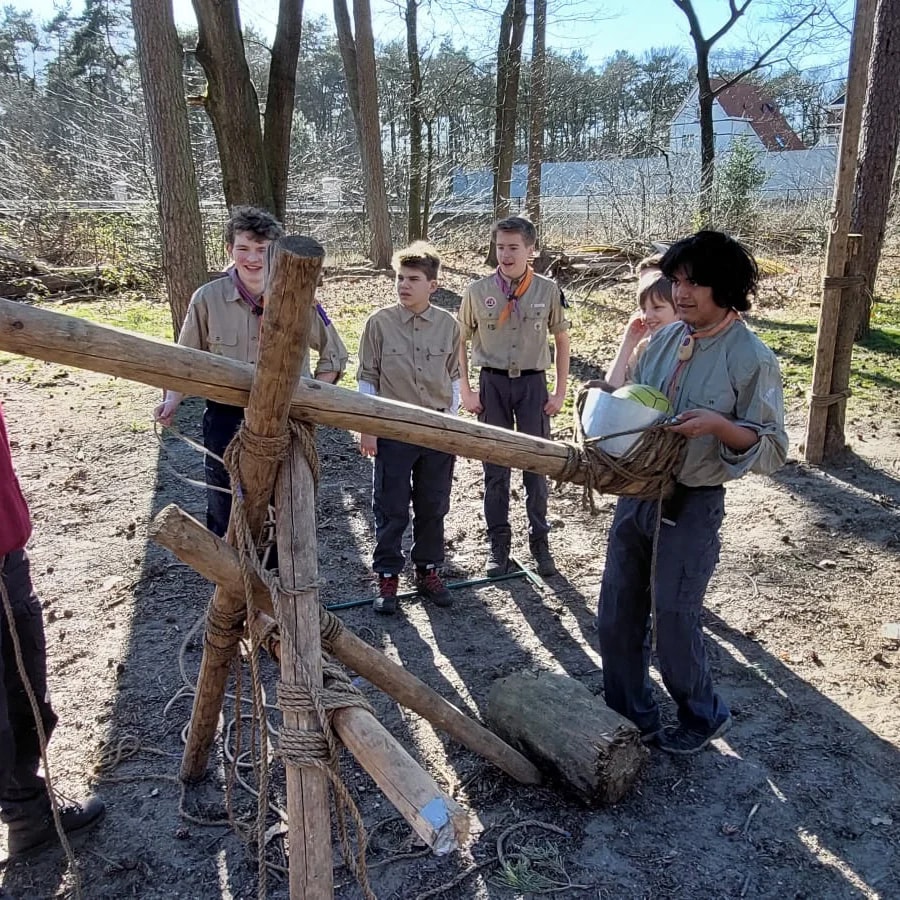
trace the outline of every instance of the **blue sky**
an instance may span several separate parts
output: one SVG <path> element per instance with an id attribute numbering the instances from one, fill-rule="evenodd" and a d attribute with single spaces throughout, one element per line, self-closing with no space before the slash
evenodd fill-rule
<path id="1" fill-rule="evenodd" d="M 549 0 L 550 18 L 547 41 L 560 51 L 583 50 L 592 63 L 598 63 L 621 49 L 639 55 L 652 47 L 676 45 L 691 50 L 687 21 L 671 0 Z M 424 47 L 430 36 L 436 40 L 451 34 L 455 44 L 490 50 L 495 41 L 497 12 L 502 6 L 501 0 L 433 0 L 422 5 L 420 15 L 420 39 Z M 719 46 L 724 49 L 746 50 L 777 28 L 768 18 L 779 3 L 768 0 L 754 0 L 745 17 Z M 404 26 L 399 10 L 403 0 L 371 0 L 377 39 L 384 41 L 404 36 Z M 265 34 L 273 33 L 277 12 L 278 0 L 256 0 L 241 3 L 243 19 Z M 694 0 L 707 35 L 727 20 L 728 0 Z M 804 68 L 841 58 L 841 49 L 824 51 L 810 50 L 801 56 L 800 65 Z M 54 0 L 13 0 L 14 6 L 33 9 L 39 18 L 49 18 L 54 13 Z M 304 11 L 306 16 L 332 15 L 332 0 L 304 0 Z M 177 23 L 185 25 L 195 24 L 190 0 L 173 0 Z M 72 0 L 72 9 L 77 13 L 82 5 L 80 0 Z"/>

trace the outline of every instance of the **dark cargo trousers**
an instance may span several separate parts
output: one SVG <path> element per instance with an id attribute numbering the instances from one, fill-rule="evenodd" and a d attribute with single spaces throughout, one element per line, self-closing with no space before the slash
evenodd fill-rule
<path id="1" fill-rule="evenodd" d="M 7 816 L 13 814 L 17 804 L 32 799 L 45 791 L 44 780 L 38 774 L 40 762 L 40 745 L 33 713 L 16 661 L 11 633 L 4 606 L 0 606 L 0 756 L 0 810 Z M 46 651 L 41 607 L 31 582 L 29 558 L 24 550 L 18 550 L 0 558 L 3 585 L 8 595 L 23 658 L 25 673 L 35 695 L 46 736 L 48 740 L 58 720 L 47 698 Z"/>
<path id="2" fill-rule="evenodd" d="M 455 457 L 447 453 L 402 442 L 379 437 L 373 475 L 373 508 L 376 530 L 376 544 L 373 556 L 373 570 L 378 574 L 397 575 L 402 571 L 405 562 L 402 550 L 402 538 L 409 521 L 411 503 L 413 512 L 413 541 L 410 556 L 416 566 L 441 565 L 444 560 L 444 519 L 449 511 Z"/>
<path id="3" fill-rule="evenodd" d="M 244 418 L 244 408 L 208 401 L 203 418 L 203 442 L 206 449 L 220 457 L 224 456 L 225 450 L 240 428 Z M 222 488 L 230 490 L 230 479 L 224 466 L 216 459 L 206 455 L 205 460 L 205 475 L 207 486 L 207 528 L 220 537 L 225 536 L 230 516 L 232 501 L 231 494 L 213 488 Z"/>
<path id="4" fill-rule="evenodd" d="M 539 371 L 512 377 L 483 367 L 479 380 L 479 399 L 484 411 L 478 416 L 480 422 L 544 438 L 550 438 L 550 420 L 544 409 L 548 396 L 545 372 Z M 489 533 L 499 528 L 509 529 L 510 470 L 506 467 L 484 462 L 484 512 L 485 520 Z M 532 540 L 545 537 L 549 530 L 547 511 L 549 489 L 546 477 L 535 473 L 522 471 L 526 499 L 526 509 L 529 525 L 529 536 Z"/>
<path id="5" fill-rule="evenodd" d="M 718 560 L 720 544 L 718 533 L 724 514 L 724 488 L 679 488 L 673 500 L 664 504 L 663 517 L 673 523 L 660 525 L 656 567 L 657 656 L 663 683 L 678 707 L 678 718 L 685 727 L 704 733 L 711 733 L 729 717 L 728 707 L 714 691 L 701 625 L 701 615 L 705 592 Z M 609 534 L 606 563 L 600 592 L 598 628 L 606 704 L 631 720 L 645 733 L 659 729 L 660 716 L 649 676 L 652 548 L 657 519 L 657 502 L 620 498 Z"/>

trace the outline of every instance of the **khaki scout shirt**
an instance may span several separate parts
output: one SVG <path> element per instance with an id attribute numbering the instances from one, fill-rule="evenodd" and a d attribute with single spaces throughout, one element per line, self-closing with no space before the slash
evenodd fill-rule
<path id="1" fill-rule="evenodd" d="M 459 361 L 460 333 L 457 321 L 444 310 L 430 305 L 418 315 L 398 304 L 379 310 L 369 316 L 364 326 L 360 342 L 357 380 L 373 384 L 379 396 L 441 411 L 450 410 L 452 403 L 452 382 L 459 378 Z"/>
<path id="2" fill-rule="evenodd" d="M 178 340 L 179 344 L 243 362 L 256 363 L 258 358 L 261 317 L 255 315 L 241 299 L 233 282 L 228 276 L 218 278 L 198 289 L 192 297 Z M 315 308 L 311 312 L 312 319 L 309 346 L 319 353 L 315 375 L 332 372 L 343 373 L 348 359 L 347 350 L 333 325 L 326 325 Z M 310 377 L 310 360 L 308 349 L 304 355 L 301 371 L 301 376 Z"/>
<path id="3" fill-rule="evenodd" d="M 505 370 L 546 370 L 551 364 L 548 334 L 555 335 L 567 331 L 569 324 L 565 317 L 558 288 L 554 281 L 534 273 L 532 284 L 518 302 L 518 313 L 514 311 L 502 325 L 499 321 L 501 312 L 507 303 L 507 298 L 495 274 L 479 280 L 470 285 L 464 293 L 459 312 L 462 341 L 472 341 L 471 358 L 473 366 L 485 366 Z"/>

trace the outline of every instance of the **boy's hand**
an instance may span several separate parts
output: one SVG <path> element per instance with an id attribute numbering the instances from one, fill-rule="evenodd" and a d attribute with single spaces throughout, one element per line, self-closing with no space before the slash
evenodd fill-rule
<path id="1" fill-rule="evenodd" d="M 377 436 L 365 434 L 360 434 L 360 439 L 359 439 L 361 455 L 368 457 L 375 457 L 377 454 Z"/>
<path id="2" fill-rule="evenodd" d="M 154 409 L 153 416 L 155 421 L 166 427 L 171 426 L 175 414 L 180 404 L 180 400 L 172 399 L 165 400 Z"/>
<path id="3" fill-rule="evenodd" d="M 461 384 L 460 397 L 462 405 L 468 412 L 477 415 L 484 411 L 478 394 Z"/>
<path id="4" fill-rule="evenodd" d="M 564 389 L 562 392 L 556 392 L 549 396 L 548 400 L 545 404 L 544 411 L 547 415 L 552 416 L 556 415 L 561 409 L 564 404 L 566 397 L 566 393 Z"/>
<path id="5" fill-rule="evenodd" d="M 625 327 L 622 338 L 623 342 L 632 347 L 637 345 L 648 332 L 647 326 L 643 319 L 643 315 L 641 311 L 635 311 L 629 319 Z"/>

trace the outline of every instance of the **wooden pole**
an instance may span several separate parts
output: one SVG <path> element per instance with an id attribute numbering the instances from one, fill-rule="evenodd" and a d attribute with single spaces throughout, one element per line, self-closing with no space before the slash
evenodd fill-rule
<path id="1" fill-rule="evenodd" d="M 333 713 L 332 724 L 339 738 L 411 827 L 437 855 L 443 855 L 463 846 L 468 837 L 471 824 L 467 810 L 443 792 L 434 780 L 405 750 L 368 710 L 358 707 L 347 707 Z M 265 649 L 282 664 L 281 641 L 269 634 L 268 624 L 275 622 L 257 611 L 251 619 L 251 628 L 261 638 L 266 634 Z"/>
<path id="2" fill-rule="evenodd" d="M 44 360 L 66 364 L 205 397 L 233 405 L 246 406 L 253 377 L 253 367 L 202 352 L 137 336 L 73 317 L 0 299 L 0 349 Z M 377 397 L 371 397 L 313 380 L 302 379 L 293 392 L 290 413 L 292 418 L 400 440 L 496 464 L 530 471 L 579 484 L 585 480 L 586 467 L 583 460 L 568 472 L 569 449 L 563 444 Z M 638 481 L 624 492 L 641 493 L 644 487 Z"/>
<path id="3" fill-rule="evenodd" d="M 304 349 L 308 344 L 311 308 L 315 301 L 315 289 L 325 250 L 310 238 L 289 236 L 281 239 L 275 245 L 261 331 L 258 362 L 249 395 L 244 427 L 253 438 L 274 439 L 286 433 L 291 395 L 299 377 Z M 191 720 L 181 771 L 183 780 L 196 781 L 203 777 L 222 706 L 229 669 L 240 637 L 245 605 L 243 592 L 230 592 L 216 589 L 211 604 Z M 278 472 L 269 452 L 260 449 L 254 440 L 244 446 L 240 461 L 240 482 L 248 523 L 252 534 L 259 534 Z M 228 541 L 234 542 L 234 516 L 228 528 Z"/>
<path id="4" fill-rule="evenodd" d="M 347 629 L 343 629 L 330 648 L 336 658 L 401 703 L 524 785 L 541 783 L 540 772 L 526 758 L 488 730 L 459 710 L 403 667 L 395 663 Z M 148 531 L 151 537 L 205 577 L 231 591 L 240 590 L 241 580 L 238 556 L 233 548 L 175 505 L 169 505 L 160 512 L 150 524 Z M 268 588 L 253 575 L 254 586 L 253 600 L 256 610 L 249 623 L 260 635 L 270 632 L 273 610 Z M 269 643 L 277 647 L 277 639 Z"/>
<path id="5" fill-rule="evenodd" d="M 316 521 L 316 485 L 299 436 L 292 434 L 289 457 L 281 467 L 276 484 L 276 532 L 281 586 L 286 592 L 276 607 L 276 615 L 285 652 L 281 653 L 281 681 L 286 688 L 305 688 L 311 705 L 314 694 L 321 694 L 323 683 L 317 579 L 318 575 Z M 321 737 L 323 758 L 328 759 L 321 726 L 315 710 L 304 711 L 281 699 L 283 719 L 281 747 L 285 755 L 289 848 L 289 884 L 291 898 L 333 897 L 332 858 L 328 777 L 323 770 L 295 758 L 288 752 L 287 734 L 316 733 Z M 314 437 L 310 437 L 310 453 L 315 453 Z"/>
<path id="6" fill-rule="evenodd" d="M 816 466 L 823 462 L 828 409 L 822 399 L 847 389 L 847 385 L 834 385 L 832 379 L 836 338 L 841 319 L 842 299 L 847 286 L 842 280 L 847 274 L 848 242 L 852 209 L 852 201 L 870 54 L 872 46 L 876 0 L 857 0 L 850 57 L 831 218 L 831 227 L 827 245 L 823 296 L 819 319 L 805 442 L 805 459 Z M 846 399 L 836 401 L 845 403 Z"/>

